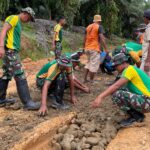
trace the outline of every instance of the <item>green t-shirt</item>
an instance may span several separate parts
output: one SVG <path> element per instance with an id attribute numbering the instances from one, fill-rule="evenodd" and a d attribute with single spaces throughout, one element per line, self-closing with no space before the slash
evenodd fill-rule
<path id="1" fill-rule="evenodd" d="M 38 73 L 36 77 L 39 78 L 44 78 L 45 80 L 52 81 L 56 79 L 56 78 L 61 72 L 60 68 L 56 60 L 52 60 L 54 61 L 49 62 L 45 65 L 44 65 L 40 71 Z M 72 72 L 72 68 L 71 67 L 66 71 L 64 71 L 68 74 L 71 74 Z"/>
<path id="2" fill-rule="evenodd" d="M 126 47 L 128 52 L 133 51 L 137 52 L 142 50 L 142 45 L 134 42 L 128 42 L 124 44 Z"/>
<path id="3" fill-rule="evenodd" d="M 135 66 L 130 65 L 130 66 L 123 71 L 122 76 L 123 77 L 129 80 L 128 85 L 127 83 L 127 88 L 128 88 L 130 92 L 141 95 L 145 95 L 149 97 L 150 97 L 150 77 L 144 72 Z"/>
<path id="4" fill-rule="evenodd" d="M 5 23 L 9 23 L 7 24 L 11 25 L 12 28 L 8 31 L 5 39 L 5 46 L 10 49 L 18 51 L 20 50 L 21 38 L 21 22 L 18 15 L 12 15 L 8 17 L 7 17 L 5 21 Z"/>

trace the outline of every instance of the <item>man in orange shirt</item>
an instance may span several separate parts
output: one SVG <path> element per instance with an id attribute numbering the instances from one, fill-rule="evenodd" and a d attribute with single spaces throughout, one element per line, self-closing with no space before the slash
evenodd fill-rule
<path id="1" fill-rule="evenodd" d="M 95 73 L 97 72 L 99 68 L 100 58 L 100 53 L 99 55 L 101 48 L 101 42 L 104 48 L 106 52 L 107 51 L 107 47 L 105 42 L 105 38 L 103 34 L 103 27 L 100 25 L 102 20 L 100 15 L 95 15 L 94 18 L 93 23 L 91 24 L 86 28 L 86 32 L 84 40 L 84 45 L 85 53 L 87 54 L 88 58 L 88 62 L 85 67 L 86 70 L 85 75 L 84 81 L 86 82 L 88 81 L 87 79 L 89 72 L 90 74 L 90 82 L 93 82 Z"/>

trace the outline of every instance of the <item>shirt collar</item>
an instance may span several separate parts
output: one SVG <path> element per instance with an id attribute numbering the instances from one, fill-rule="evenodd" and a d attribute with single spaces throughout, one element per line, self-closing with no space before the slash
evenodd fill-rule
<path id="1" fill-rule="evenodd" d="M 150 23 L 148 24 L 147 24 L 146 28 L 150 27 Z"/>

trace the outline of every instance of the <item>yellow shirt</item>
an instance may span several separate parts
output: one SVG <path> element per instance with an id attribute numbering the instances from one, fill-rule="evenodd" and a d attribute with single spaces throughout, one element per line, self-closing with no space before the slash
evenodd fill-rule
<path id="1" fill-rule="evenodd" d="M 62 26 L 59 24 L 57 24 L 54 28 L 54 32 L 58 33 L 57 34 L 55 40 L 56 41 L 60 41 L 61 43 L 62 39 Z"/>
<path id="2" fill-rule="evenodd" d="M 11 28 L 7 33 L 5 41 L 5 45 L 7 48 L 19 51 L 20 50 L 21 34 L 21 23 L 18 15 L 12 15 L 8 17 L 7 17 L 5 21 L 5 23 L 8 23 L 11 27 Z"/>

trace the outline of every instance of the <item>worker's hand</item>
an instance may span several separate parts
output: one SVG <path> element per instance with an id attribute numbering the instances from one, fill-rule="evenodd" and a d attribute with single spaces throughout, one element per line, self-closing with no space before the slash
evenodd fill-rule
<path id="1" fill-rule="evenodd" d="M 0 46 L 0 59 L 4 57 L 5 53 L 5 50 L 3 46 Z"/>
<path id="2" fill-rule="evenodd" d="M 90 88 L 86 87 L 85 88 L 86 93 L 90 93 Z"/>
<path id="3" fill-rule="evenodd" d="M 44 117 L 46 114 L 47 116 L 48 109 L 47 111 L 47 106 L 45 105 L 41 105 L 41 106 L 39 110 L 39 116 Z"/>
<path id="4" fill-rule="evenodd" d="M 77 99 L 74 95 L 71 99 L 72 103 L 75 104 L 76 104 L 78 100 Z"/>
<path id="5" fill-rule="evenodd" d="M 98 108 L 100 106 L 102 99 L 99 97 L 97 97 L 91 104 L 93 108 Z"/>

